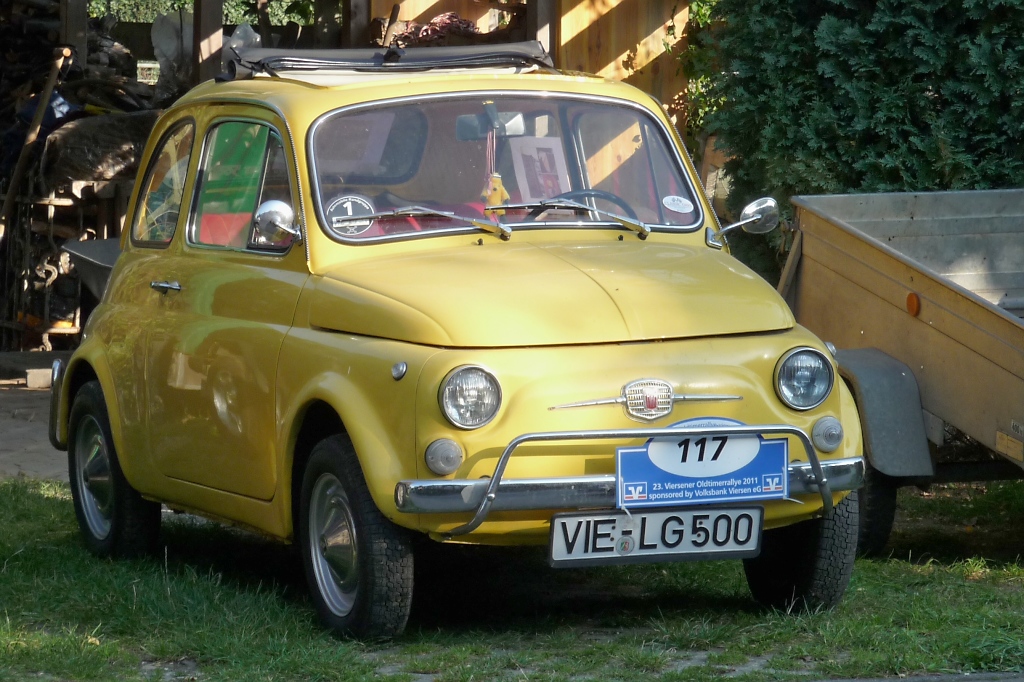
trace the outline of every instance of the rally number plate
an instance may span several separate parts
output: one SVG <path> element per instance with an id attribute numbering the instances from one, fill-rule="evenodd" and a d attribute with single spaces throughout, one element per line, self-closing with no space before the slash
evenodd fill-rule
<path id="1" fill-rule="evenodd" d="M 763 509 L 759 507 L 739 508 L 692 508 L 671 510 L 620 512 L 558 514 L 552 518 L 550 541 L 550 564 L 560 567 L 747 557 L 756 556 L 759 552 L 763 523 Z"/>

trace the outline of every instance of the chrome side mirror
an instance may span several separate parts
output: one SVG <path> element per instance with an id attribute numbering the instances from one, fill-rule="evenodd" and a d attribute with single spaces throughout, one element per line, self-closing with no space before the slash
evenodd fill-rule
<path id="1" fill-rule="evenodd" d="M 720 229 L 717 233 L 710 229 L 707 233 L 707 240 L 709 245 L 720 247 L 724 245 L 723 236 L 729 232 L 741 227 L 745 232 L 752 234 L 765 234 L 772 231 L 778 226 L 780 218 L 778 203 L 773 197 L 765 197 L 756 200 L 747 205 L 741 213 L 740 220 Z"/>
<path id="2" fill-rule="evenodd" d="M 285 249 L 293 242 L 302 240 L 301 230 L 294 224 L 295 218 L 294 212 L 290 205 L 280 200 L 268 200 L 260 205 L 255 212 L 252 223 L 253 228 L 251 245 L 258 248 Z"/>
<path id="3" fill-rule="evenodd" d="M 746 206 L 742 212 L 738 222 L 725 228 L 723 232 L 740 226 L 746 232 L 752 234 L 765 234 L 775 229 L 779 223 L 779 208 L 776 200 L 771 197 L 766 197 L 754 201 Z"/>

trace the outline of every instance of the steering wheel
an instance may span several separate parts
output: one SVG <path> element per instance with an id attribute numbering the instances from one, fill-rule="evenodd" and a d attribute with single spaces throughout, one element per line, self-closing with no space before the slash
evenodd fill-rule
<path id="1" fill-rule="evenodd" d="M 150 216 L 144 229 L 143 238 L 144 241 L 164 242 L 169 242 L 173 237 L 178 220 L 179 214 L 178 210 L 166 209 Z"/>
<path id="2" fill-rule="evenodd" d="M 638 220 L 637 214 L 627 202 L 622 198 L 612 193 L 602 190 L 590 188 L 586 189 L 573 190 L 557 195 L 547 201 L 554 201 L 563 200 L 579 201 L 587 199 L 598 199 L 605 200 L 621 208 L 627 217 L 633 220 Z M 538 218 L 545 210 L 552 210 L 552 208 L 545 207 L 531 210 L 527 217 L 532 220 Z"/>

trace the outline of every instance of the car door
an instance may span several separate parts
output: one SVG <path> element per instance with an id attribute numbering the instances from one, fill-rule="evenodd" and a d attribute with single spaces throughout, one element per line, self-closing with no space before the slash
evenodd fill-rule
<path id="1" fill-rule="evenodd" d="M 107 357 L 113 381 L 112 386 L 119 409 L 124 439 L 122 445 L 126 462 L 133 462 L 145 457 L 149 448 L 148 403 L 146 388 L 146 350 L 152 336 L 164 335 L 166 321 L 164 296 L 150 285 L 166 270 L 166 263 L 175 247 L 174 238 L 181 218 L 195 133 L 195 121 L 186 116 L 161 126 L 159 142 L 147 162 L 123 252 L 110 279 L 111 284 L 97 313 L 94 333 L 107 340 Z"/>
<path id="2" fill-rule="evenodd" d="M 282 341 L 291 325 L 297 299 L 308 272 L 302 247 L 287 240 L 273 244 L 255 242 L 251 225 L 258 205 L 275 198 L 296 207 L 294 163 L 273 119 L 252 117 L 252 112 L 236 107 L 204 111 L 205 132 L 191 205 L 179 251 L 164 261 L 165 270 L 159 277 L 166 291 L 164 333 L 150 336 L 147 360 L 150 453 L 162 474 L 175 479 L 259 499 L 272 499 L 276 489 L 277 424 L 275 398 L 276 369 Z"/>

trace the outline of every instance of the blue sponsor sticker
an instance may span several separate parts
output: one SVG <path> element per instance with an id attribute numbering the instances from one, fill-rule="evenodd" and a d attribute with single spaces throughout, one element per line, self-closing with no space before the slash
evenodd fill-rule
<path id="1" fill-rule="evenodd" d="M 704 436 L 699 434 L 694 436 L 651 439 L 641 447 L 617 449 L 617 467 L 618 475 L 617 504 L 619 508 L 673 506 L 787 498 L 788 494 L 788 443 L 786 439 L 767 440 L 755 435 Z M 734 420 L 710 417 L 679 422 L 671 426 L 712 429 L 723 426 L 742 425 Z"/>

